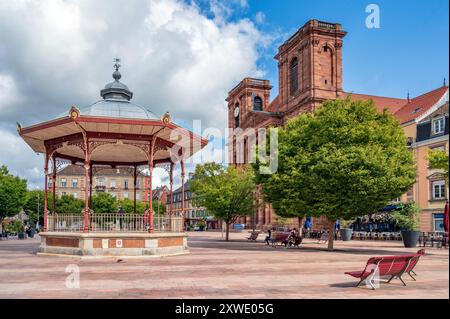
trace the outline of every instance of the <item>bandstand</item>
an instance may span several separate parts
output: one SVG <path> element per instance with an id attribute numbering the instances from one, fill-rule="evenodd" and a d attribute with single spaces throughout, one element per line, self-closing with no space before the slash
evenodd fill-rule
<path id="1" fill-rule="evenodd" d="M 83 108 L 71 107 L 66 113 L 51 120 L 27 127 L 18 126 L 18 133 L 34 151 L 44 155 L 44 171 L 45 175 L 44 188 L 44 225 L 40 233 L 41 239 L 39 254 L 54 254 L 88 256 L 146 256 L 179 254 L 188 252 L 187 239 L 184 220 L 184 190 L 182 189 L 182 208 L 180 214 L 173 214 L 171 204 L 164 215 L 155 214 L 152 209 L 141 212 L 136 212 L 136 178 L 138 170 L 148 168 L 148 207 L 152 208 L 152 180 L 154 167 L 163 167 L 169 175 L 171 203 L 172 204 L 173 174 L 175 165 L 181 165 L 181 185 L 184 185 L 184 161 L 205 146 L 207 141 L 172 122 L 168 113 L 159 118 L 146 108 L 131 102 L 133 94 L 126 85 L 119 81 L 121 77 L 119 60 L 116 59 L 113 81 L 105 86 L 100 92 L 102 99 L 91 105 Z M 92 180 L 96 172 L 105 168 L 114 168 L 127 169 L 134 178 L 134 214 L 98 213 L 91 210 Z M 83 185 L 85 204 L 83 214 L 66 214 L 55 210 L 55 197 L 56 177 L 59 167 L 66 164 L 81 165 L 85 170 Z M 47 196 L 51 179 L 52 207 L 48 207 Z"/>

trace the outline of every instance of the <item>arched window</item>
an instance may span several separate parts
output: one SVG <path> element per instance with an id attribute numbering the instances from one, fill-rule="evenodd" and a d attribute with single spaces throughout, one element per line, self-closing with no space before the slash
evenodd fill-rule
<path id="1" fill-rule="evenodd" d="M 293 95 L 297 92 L 298 88 L 298 60 L 299 59 L 295 58 L 291 61 L 290 68 L 290 94 Z"/>
<path id="2" fill-rule="evenodd" d="M 239 120 L 240 112 L 239 103 L 236 103 L 235 106 L 233 113 L 234 117 L 235 124 L 235 128 L 239 127 Z"/>
<path id="3" fill-rule="evenodd" d="M 261 97 L 257 96 L 255 96 L 253 100 L 253 109 L 256 111 L 262 111 L 263 109 L 263 103 Z"/>
<path id="4" fill-rule="evenodd" d="M 333 55 L 333 51 L 328 46 L 324 46 L 323 48 L 323 52 L 325 55 L 324 59 L 323 57 L 322 67 L 325 72 L 324 80 L 324 84 L 327 85 L 334 85 L 334 70 Z"/>

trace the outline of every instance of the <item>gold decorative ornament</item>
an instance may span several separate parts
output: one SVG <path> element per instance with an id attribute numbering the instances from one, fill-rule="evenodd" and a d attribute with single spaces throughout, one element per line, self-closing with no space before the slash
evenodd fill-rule
<path id="1" fill-rule="evenodd" d="M 167 112 L 163 115 L 162 120 L 162 122 L 166 125 L 168 125 L 170 122 L 170 116 L 168 112 Z"/>
<path id="2" fill-rule="evenodd" d="M 70 110 L 69 114 L 72 119 L 76 119 L 80 115 L 79 111 L 76 107 L 72 106 Z"/>

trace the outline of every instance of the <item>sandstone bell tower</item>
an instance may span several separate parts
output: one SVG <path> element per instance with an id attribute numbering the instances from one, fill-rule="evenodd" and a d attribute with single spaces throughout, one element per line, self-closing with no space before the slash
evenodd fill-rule
<path id="1" fill-rule="evenodd" d="M 307 111 L 314 111 L 319 104 L 328 99 L 335 99 L 342 94 L 342 42 L 346 33 L 339 24 L 310 20 L 283 44 L 281 45 L 275 58 L 278 62 L 279 76 L 279 93 L 278 112 L 282 112 L 289 118 L 299 113 Z"/>

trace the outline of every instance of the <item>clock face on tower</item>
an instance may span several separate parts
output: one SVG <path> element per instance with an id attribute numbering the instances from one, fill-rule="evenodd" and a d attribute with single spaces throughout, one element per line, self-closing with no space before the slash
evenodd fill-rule
<path id="1" fill-rule="evenodd" d="M 237 105 L 234 110 L 234 117 L 238 117 L 239 115 L 239 108 Z"/>

